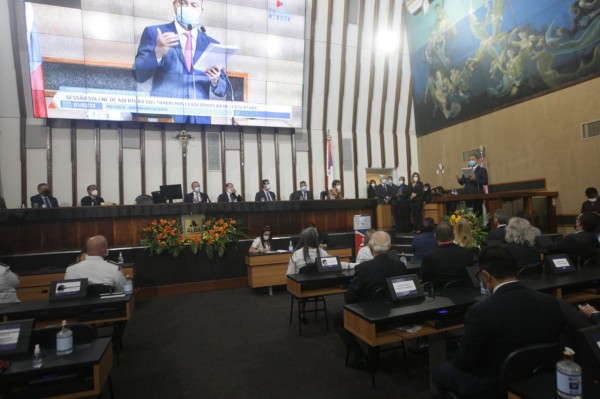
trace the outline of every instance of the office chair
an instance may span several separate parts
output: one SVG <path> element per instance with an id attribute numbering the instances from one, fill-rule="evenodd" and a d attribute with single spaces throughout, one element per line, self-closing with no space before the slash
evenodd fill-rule
<path id="1" fill-rule="evenodd" d="M 538 274 L 543 272 L 543 263 L 538 263 L 534 264 L 531 264 L 518 266 L 518 269 L 517 276 L 523 276 L 527 275 Z"/>
<path id="2" fill-rule="evenodd" d="M 501 395 L 506 399 L 508 387 L 512 383 L 538 375 L 547 372 L 555 370 L 556 362 L 561 359 L 561 353 L 560 346 L 556 343 L 547 343 L 545 344 L 537 344 L 525 347 L 512 352 L 504 361 L 501 368 L 498 389 Z"/>
<path id="3" fill-rule="evenodd" d="M 443 291 L 447 288 L 463 286 L 465 285 L 464 277 L 463 279 L 459 279 L 453 280 L 447 283 L 443 286 L 442 291 Z"/>
<path id="4" fill-rule="evenodd" d="M 95 284 L 91 285 L 88 285 L 86 297 L 95 297 L 100 296 L 100 294 L 108 293 L 112 293 L 113 291 L 112 286 L 111 286 L 107 284 Z"/>
<path id="5" fill-rule="evenodd" d="M 291 202 L 294 193 L 292 193 L 289 195 L 289 199 Z"/>
<path id="6" fill-rule="evenodd" d="M 326 200 L 328 196 L 328 192 L 326 191 L 322 191 L 320 194 L 320 199 L 322 200 Z"/>
<path id="7" fill-rule="evenodd" d="M 67 326 L 73 333 L 73 344 L 75 345 L 89 343 L 93 341 L 97 338 L 96 330 L 90 325 L 83 323 L 72 323 Z M 38 343 L 40 347 L 49 348 L 56 348 L 56 334 L 62 329 L 62 325 L 51 325 L 40 330 L 36 330 L 34 338 L 34 342 Z"/>
<path id="8" fill-rule="evenodd" d="M 298 313 L 299 335 L 302 336 L 301 308 L 301 304 L 305 304 L 304 313 L 315 313 L 315 322 L 317 319 L 318 312 L 324 312 L 325 316 L 326 328 L 327 332 L 329 332 L 328 318 L 325 297 L 321 295 L 309 297 L 300 298 L 295 296 L 296 295 L 291 294 L 290 322 L 288 323 L 291 325 L 293 320 L 293 316 L 294 300 L 298 301 Z M 311 264 L 303 267 L 299 269 L 299 274 L 317 274 L 317 268 L 316 264 Z M 306 308 L 308 303 L 314 303 L 315 307 L 314 310 L 307 310 Z M 323 302 L 323 307 L 321 308 L 318 307 L 319 302 Z"/>
<path id="9" fill-rule="evenodd" d="M 134 203 L 137 204 L 153 204 L 154 202 L 152 197 L 148 195 L 140 195 L 135 199 Z"/>

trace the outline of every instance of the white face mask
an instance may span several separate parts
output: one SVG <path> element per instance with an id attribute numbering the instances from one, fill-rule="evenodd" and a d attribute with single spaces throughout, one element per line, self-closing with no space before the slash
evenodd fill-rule
<path id="1" fill-rule="evenodd" d="M 194 190 L 195 193 L 200 193 L 200 187 L 195 187 Z"/>
<path id="2" fill-rule="evenodd" d="M 95 197 L 96 196 L 98 196 L 98 192 L 97 190 L 93 190 L 91 193 L 91 195 Z"/>
<path id="3" fill-rule="evenodd" d="M 371 187 L 376 187 L 376 184 L 375 183 L 371 183 Z"/>
<path id="4" fill-rule="evenodd" d="M 303 191 L 307 191 L 308 189 L 308 187 L 306 186 L 302 186 L 301 189 Z"/>
<path id="5" fill-rule="evenodd" d="M 339 191 L 341 191 L 341 185 L 337 185 L 335 188 Z"/>
<path id="6" fill-rule="evenodd" d="M 399 183 L 400 185 L 404 184 L 404 180 L 400 180 Z"/>
<path id="7" fill-rule="evenodd" d="M 418 177 L 414 177 L 413 179 L 416 183 L 417 181 L 418 183 L 419 179 Z"/>
<path id="8" fill-rule="evenodd" d="M 197 26 L 200 22 L 201 14 L 201 8 L 196 8 L 189 6 L 185 7 L 177 7 L 177 13 L 176 17 L 179 22 L 186 28 L 190 25 L 193 27 Z"/>
<path id="9" fill-rule="evenodd" d="M 227 191 L 230 195 L 233 191 L 233 189 L 227 189 Z"/>
<path id="10" fill-rule="evenodd" d="M 264 241 L 268 241 L 270 237 L 271 236 L 265 235 L 263 235 L 263 239 Z"/>
<path id="11" fill-rule="evenodd" d="M 589 201 L 593 203 L 597 201 L 597 198 L 592 198 L 588 199 Z"/>
<path id="12" fill-rule="evenodd" d="M 267 184 L 266 187 L 267 190 L 270 190 L 271 186 L 270 184 Z"/>

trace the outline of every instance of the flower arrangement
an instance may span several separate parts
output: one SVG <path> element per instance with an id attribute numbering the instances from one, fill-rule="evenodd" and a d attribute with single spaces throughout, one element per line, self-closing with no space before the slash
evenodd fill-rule
<path id="1" fill-rule="evenodd" d="M 165 251 L 176 258 L 188 244 L 194 256 L 205 247 L 208 258 L 212 260 L 216 251 L 220 257 L 223 257 L 227 244 L 232 243 L 237 244 L 240 238 L 249 238 L 240 228 L 235 226 L 240 222 L 230 218 L 213 218 L 205 221 L 202 234 L 186 238 L 183 232 L 181 221 L 176 219 L 170 220 L 159 219 L 152 222 L 148 227 L 144 228 L 141 234 L 141 238 L 149 252 L 149 256 L 159 255 Z"/>
<path id="2" fill-rule="evenodd" d="M 213 259 L 216 250 L 220 258 L 223 256 L 227 244 L 232 243 L 238 244 L 240 237 L 244 238 L 248 238 L 247 234 L 246 234 L 235 225 L 239 222 L 231 218 L 212 218 L 205 221 L 203 225 L 202 242 L 203 240 L 205 246 L 207 255 L 209 259 Z"/>
<path id="3" fill-rule="evenodd" d="M 491 215 L 488 214 L 479 216 L 475 213 L 469 213 L 466 209 L 464 205 L 459 205 L 457 210 L 448 215 L 440 214 L 441 219 L 450 223 L 455 231 L 458 224 L 462 219 L 466 219 L 469 223 L 471 230 L 471 234 L 474 240 L 472 245 L 481 247 L 487 242 L 487 232 L 483 231 L 484 224 L 489 220 Z"/>

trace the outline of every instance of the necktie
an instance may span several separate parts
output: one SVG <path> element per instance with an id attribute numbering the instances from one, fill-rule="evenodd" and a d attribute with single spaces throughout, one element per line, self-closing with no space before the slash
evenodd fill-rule
<path id="1" fill-rule="evenodd" d="M 44 197 L 44 200 L 46 207 L 49 207 L 47 208 L 51 207 L 50 203 L 47 197 Z"/>
<path id="2" fill-rule="evenodd" d="M 190 32 L 184 32 L 184 34 L 187 38 L 186 43 L 184 55 L 185 63 L 186 61 L 186 66 L 188 71 L 191 71 L 192 63 L 192 49 L 191 36 Z"/>
<path id="3" fill-rule="evenodd" d="M 199 194 L 197 193 L 194 195 L 196 196 L 195 201 L 197 203 L 201 202 L 199 200 Z"/>
<path id="4" fill-rule="evenodd" d="M 303 192 L 303 199 L 306 200 L 307 196 L 306 198 L 306 194 L 307 193 Z"/>
<path id="5" fill-rule="evenodd" d="M 266 198 L 267 196 L 267 201 L 271 201 L 270 193 L 269 192 L 265 192 Z"/>

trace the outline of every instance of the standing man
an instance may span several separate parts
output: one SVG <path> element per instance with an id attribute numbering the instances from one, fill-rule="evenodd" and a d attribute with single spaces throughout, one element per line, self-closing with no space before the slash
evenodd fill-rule
<path id="1" fill-rule="evenodd" d="M 39 194 L 34 196 L 30 197 L 31 206 L 34 208 L 42 208 L 59 207 L 58 202 L 56 198 L 51 196 L 50 186 L 46 183 L 39 183 L 37 189 Z"/>
<path id="2" fill-rule="evenodd" d="M 276 199 L 276 194 L 270 191 L 271 187 L 270 183 L 268 179 L 265 179 L 261 181 L 262 188 L 261 191 L 257 192 L 255 196 L 255 200 L 256 202 L 261 201 L 275 201 Z"/>
<path id="3" fill-rule="evenodd" d="M 234 187 L 233 183 L 227 183 L 225 187 L 225 191 L 224 193 L 219 195 L 218 198 L 218 202 L 242 202 L 243 200 L 241 196 L 242 195 L 239 195 Z"/>
<path id="4" fill-rule="evenodd" d="M 192 192 L 185 195 L 184 201 L 186 203 L 199 203 L 203 202 L 206 203 L 210 203 L 211 201 L 209 197 L 206 193 L 201 192 L 200 184 L 196 181 L 191 183 Z"/>
<path id="5" fill-rule="evenodd" d="M 376 187 L 377 199 L 377 204 L 380 205 L 387 204 L 389 201 L 389 195 L 386 176 L 385 175 L 381 175 L 379 176 L 380 180 L 380 184 Z"/>
<path id="6" fill-rule="evenodd" d="M 398 227 L 398 223 L 397 225 L 396 220 L 397 203 L 395 203 L 394 198 L 397 193 L 399 187 L 395 185 L 392 176 L 388 176 L 387 179 L 388 196 L 389 198 L 388 202 L 391 206 L 392 217 L 395 229 L 399 228 Z"/>
<path id="7" fill-rule="evenodd" d="M 204 0 L 173 0 L 173 7 L 175 19 L 172 23 L 146 27 L 143 32 L 133 68 L 133 77 L 140 84 L 152 78 L 151 96 L 184 99 L 194 99 L 205 100 L 209 99 L 209 90 L 218 97 L 225 97 L 228 87 L 225 71 L 213 66 L 203 71 L 194 70 L 194 65 L 203 53 L 210 43 L 219 43 L 214 39 L 208 36 L 204 28 L 200 24 Z M 205 116 L 172 115 L 175 123 L 211 124 L 211 117 Z"/>
<path id="8" fill-rule="evenodd" d="M 98 206 L 105 202 L 103 198 L 99 196 L 98 190 L 96 185 L 92 184 L 87 187 L 87 191 L 89 195 L 90 196 L 83 197 L 80 202 L 82 207 L 83 206 Z"/>
<path id="9" fill-rule="evenodd" d="M 300 184 L 300 190 L 295 192 L 291 194 L 290 200 L 312 200 L 314 199 L 312 191 L 308 191 L 307 183 L 305 181 L 301 181 Z"/>
<path id="10" fill-rule="evenodd" d="M 474 176 L 466 177 L 463 174 L 461 178 L 457 172 L 456 176 L 459 184 L 464 185 L 464 194 L 469 195 L 484 194 L 484 186 L 488 184 L 488 177 L 487 170 L 477 165 L 477 156 L 473 154 L 469 156 L 469 161 L 468 166 L 472 168 L 474 172 Z M 471 200 L 466 202 L 466 206 L 473 208 L 473 211 L 481 215 L 483 211 L 483 200 Z"/>

